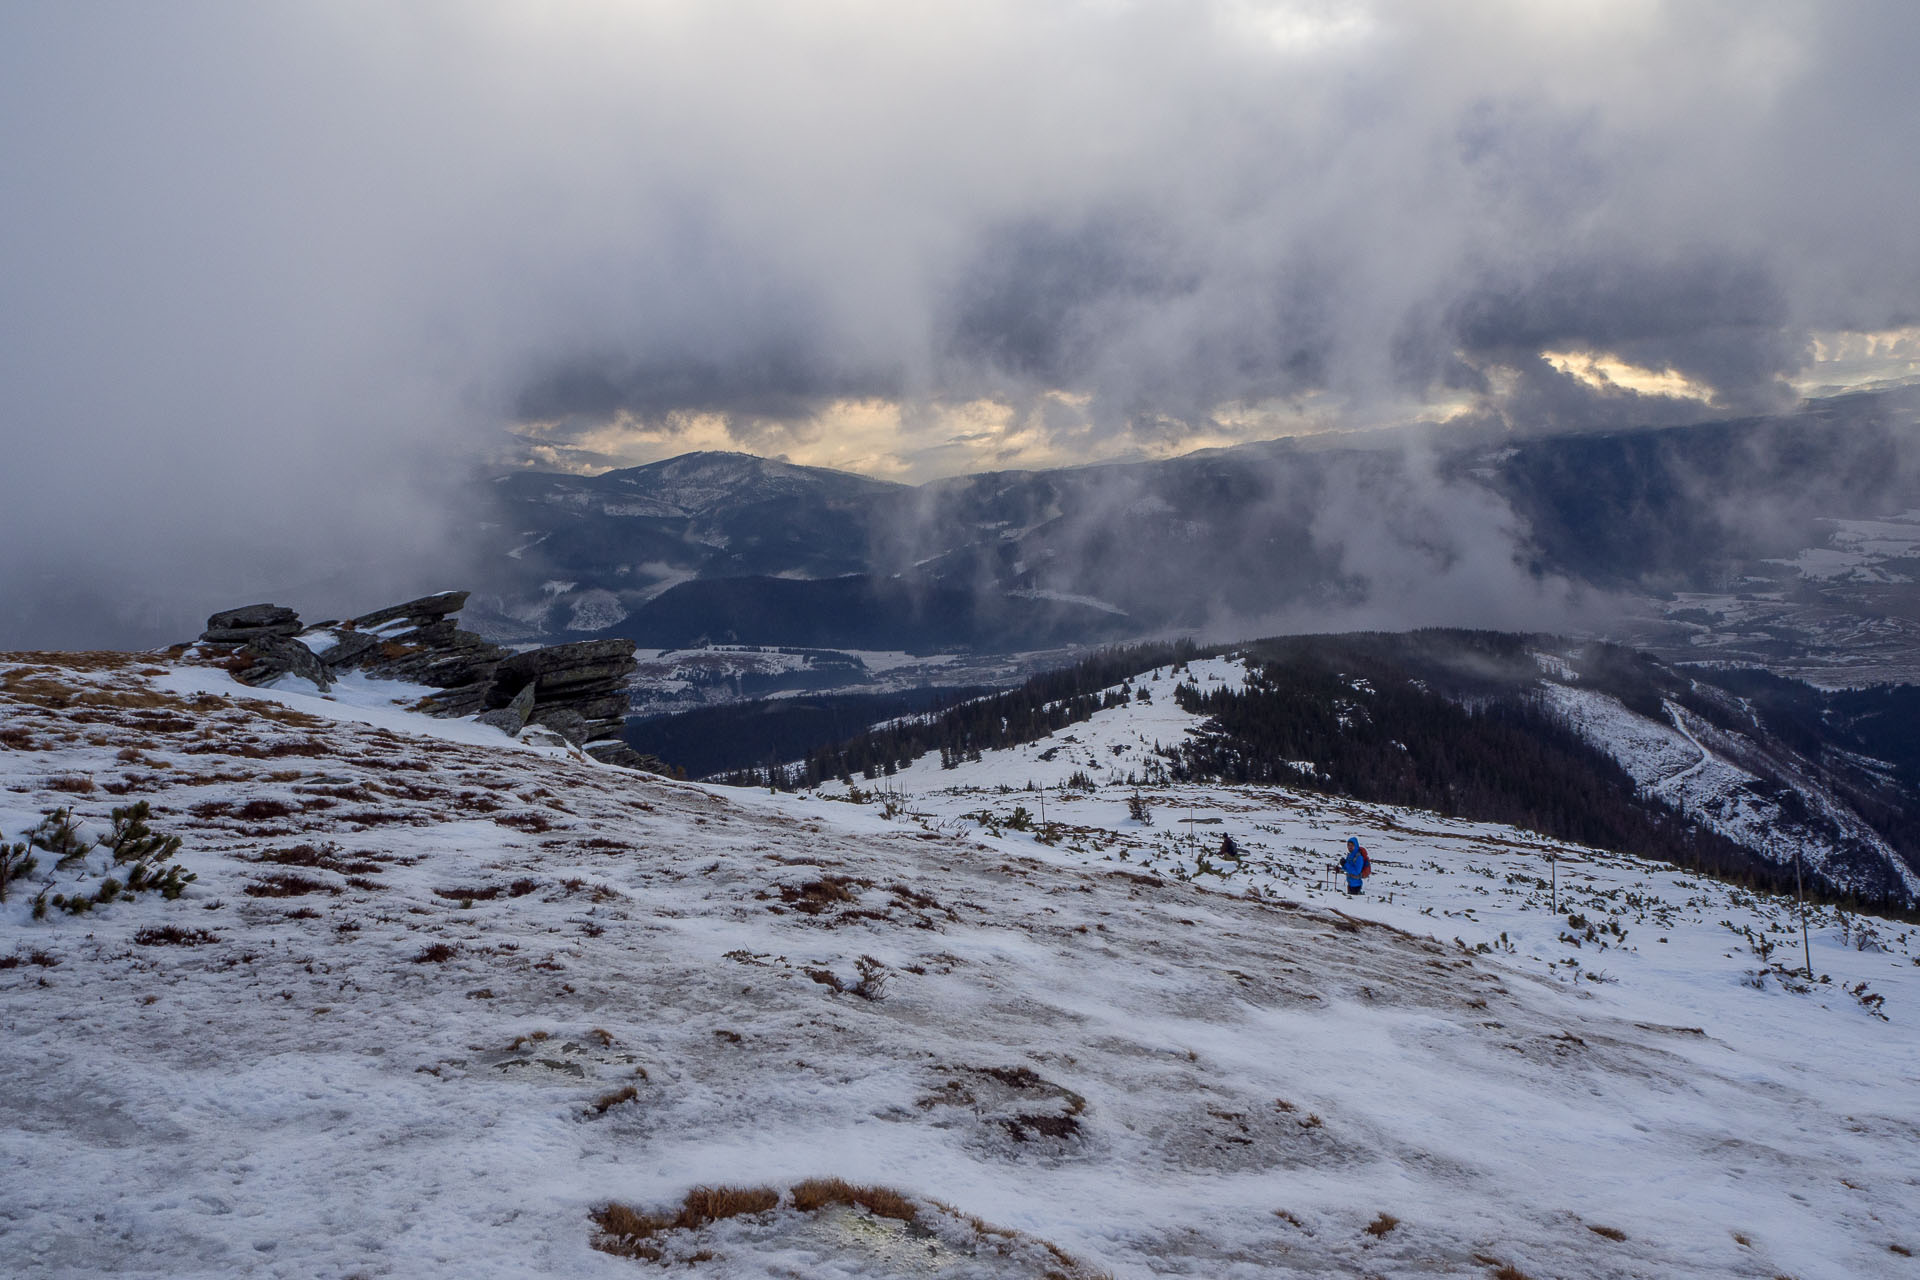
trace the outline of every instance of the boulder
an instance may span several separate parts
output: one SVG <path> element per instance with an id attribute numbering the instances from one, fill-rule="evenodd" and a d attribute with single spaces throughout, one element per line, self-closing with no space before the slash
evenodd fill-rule
<path id="1" fill-rule="evenodd" d="M 291 674 L 309 680 L 323 693 L 332 687 L 332 680 L 327 669 L 308 648 L 297 640 L 283 636 L 269 635 L 242 646 L 237 653 L 241 656 L 251 658 L 251 662 L 235 672 L 235 679 L 256 687 L 268 684 L 284 675 Z"/>
<path id="2" fill-rule="evenodd" d="M 502 661 L 498 675 L 502 684 L 515 687 L 526 681 L 538 681 L 543 691 L 598 681 L 623 681 L 634 669 L 634 642 L 626 639 L 602 639 L 544 647 L 513 655 Z"/>
<path id="3" fill-rule="evenodd" d="M 578 712 L 566 707 L 537 707 L 530 717 L 532 723 L 551 729 L 573 745 L 584 745 L 594 734 L 594 728 Z"/>
<path id="4" fill-rule="evenodd" d="M 476 717 L 479 722 L 499 728 L 511 737 L 517 735 L 526 724 L 535 704 L 535 687 L 529 682 L 505 707 L 483 712 Z"/>
<path id="5" fill-rule="evenodd" d="M 317 655 L 322 663 L 330 668 L 343 669 L 355 667 L 372 651 L 378 648 L 383 641 L 378 637 L 354 630 L 339 630 L 334 632 L 335 644 Z"/>
<path id="6" fill-rule="evenodd" d="M 528 725 L 518 736 L 518 741 L 544 746 L 565 747 L 570 745 L 565 739 L 551 729 L 540 725 Z"/>
<path id="7" fill-rule="evenodd" d="M 458 612 L 464 605 L 470 593 L 466 591 L 446 591 L 388 607 L 358 617 L 353 621 L 356 629 L 367 630 L 401 619 L 418 620 L 423 625 L 441 619 Z"/>
<path id="8" fill-rule="evenodd" d="M 640 753 L 624 741 L 614 739 L 590 742 L 584 747 L 587 754 L 600 762 L 625 768 L 671 776 L 669 768 L 656 756 Z"/>
<path id="9" fill-rule="evenodd" d="M 291 637 L 303 629 L 298 614 L 293 609 L 268 603 L 262 603 L 218 612 L 210 616 L 201 640 L 213 643 L 245 643 L 254 639 L 275 636 Z"/>

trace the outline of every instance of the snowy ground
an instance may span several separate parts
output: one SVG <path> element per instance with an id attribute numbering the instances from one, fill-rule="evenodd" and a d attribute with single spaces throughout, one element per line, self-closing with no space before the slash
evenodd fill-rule
<path id="1" fill-rule="evenodd" d="M 595 1252 L 590 1213 L 613 1201 L 668 1214 L 696 1184 L 789 1186 L 818 1175 L 895 1188 L 928 1206 L 912 1228 L 859 1211 L 780 1208 L 661 1237 L 674 1274 L 729 1276 L 1896 1276 L 1917 1274 L 1920 976 L 1904 926 L 1824 913 L 1814 919 L 1812 985 L 1770 969 L 1798 955 L 1784 906 L 1630 859 L 1559 848 L 1527 834 L 1269 789 L 1143 787 L 1153 825 L 1127 817 L 1128 775 L 1192 723 L 1171 704 L 1171 676 L 1143 681 L 1154 698 L 952 772 L 927 759 L 861 803 L 677 785 L 398 710 L 378 687 L 265 694 L 142 660 L 0 656 L 0 830 L 10 838 L 65 803 L 98 832 L 114 806 L 145 798 L 197 877 L 186 892 L 31 919 L 33 894 L 93 889 L 110 867 L 39 868 L 0 908 L 0 1060 L 14 1105 L 0 1149 L 0 1246 L 18 1272 L 37 1275 L 647 1276 L 662 1264 Z M 1348 832 L 1366 841 L 1379 868 L 1361 902 L 1322 889 L 1322 870 Z M 1885 1021 L 1844 989 L 1862 981 L 1884 998 Z M 1237 866 L 1213 856 L 1228 831 L 1247 853 Z M 966 1214 L 1020 1233 L 981 1233 Z"/>

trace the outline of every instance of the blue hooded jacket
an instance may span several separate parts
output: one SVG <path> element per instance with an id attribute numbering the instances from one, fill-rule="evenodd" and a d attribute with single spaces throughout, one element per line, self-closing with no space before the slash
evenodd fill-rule
<path id="1" fill-rule="evenodd" d="M 1356 889 L 1362 887 L 1362 874 L 1366 866 L 1366 861 L 1357 838 L 1350 838 L 1348 842 L 1348 853 L 1340 865 L 1348 878 L 1349 888 Z"/>

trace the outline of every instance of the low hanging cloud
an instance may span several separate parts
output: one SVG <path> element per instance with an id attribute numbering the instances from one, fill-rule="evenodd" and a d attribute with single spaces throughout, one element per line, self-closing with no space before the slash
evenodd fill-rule
<path id="1" fill-rule="evenodd" d="M 963 4 L 227 4 L 183 2 L 115 11 L 29 2 L 0 11 L 0 399 L 8 461 L 0 476 L 0 585 L 10 643 L 169 638 L 213 608 L 271 594 L 319 613 L 460 578 L 467 473 L 505 455 L 584 467 L 714 439 L 911 478 L 975 466 L 1174 450 L 1297 429 L 1449 417 L 1522 432 L 1768 411 L 1791 402 L 1819 351 L 1920 322 L 1920 242 L 1913 237 L 1920 97 L 1904 55 L 1920 43 L 1920 9 L 1896 1 L 1825 4 L 1224 0 L 1198 4 L 970 0 Z"/>

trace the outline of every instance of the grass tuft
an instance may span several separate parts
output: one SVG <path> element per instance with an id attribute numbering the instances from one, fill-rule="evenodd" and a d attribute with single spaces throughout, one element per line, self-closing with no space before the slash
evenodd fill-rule
<path id="1" fill-rule="evenodd" d="M 862 1207 L 877 1216 L 911 1222 L 918 1218 L 918 1209 L 909 1199 L 892 1189 L 875 1186 L 856 1186 L 838 1178 L 816 1178 L 800 1183 L 792 1189 L 794 1207 L 803 1212 L 812 1212 L 836 1204 Z"/>
<path id="2" fill-rule="evenodd" d="M 287 873 L 273 876 L 246 884 L 242 890 L 247 896 L 268 898 L 299 896 L 316 892 L 339 893 L 338 889 L 329 883 L 296 873 Z"/>
<path id="3" fill-rule="evenodd" d="M 644 1214 L 624 1204 L 610 1203 L 589 1215 L 601 1233 L 591 1241 L 591 1247 L 599 1251 L 617 1256 L 655 1260 L 661 1257 L 661 1250 L 650 1241 L 658 1231 L 673 1225 L 668 1220 Z"/>
<path id="4" fill-rule="evenodd" d="M 1616 1228 L 1589 1224 L 1588 1229 L 1595 1234 L 1617 1242 L 1625 1241 L 1627 1237 L 1625 1232 Z"/>
<path id="5" fill-rule="evenodd" d="M 160 945 L 198 946 L 219 942 L 218 935 L 208 930 L 200 929 L 185 929 L 172 925 L 142 929 L 135 934 L 133 940 L 136 944 L 149 946 Z"/>
<path id="6" fill-rule="evenodd" d="M 1378 1238 L 1383 1237 L 1392 1231 L 1400 1224 L 1400 1220 L 1396 1217 L 1383 1211 L 1378 1214 L 1375 1220 L 1364 1229 L 1365 1233 Z"/>
<path id="7" fill-rule="evenodd" d="M 638 1091 L 636 1087 L 629 1085 L 620 1089 L 607 1093 L 596 1099 L 592 1105 L 593 1113 L 603 1115 L 613 1107 L 637 1099 Z"/>
<path id="8" fill-rule="evenodd" d="M 673 1225 L 676 1229 L 694 1229 L 712 1222 L 748 1214 L 766 1212 L 779 1206 L 780 1194 L 774 1188 L 764 1186 L 747 1188 L 698 1186 L 688 1192 Z"/>

